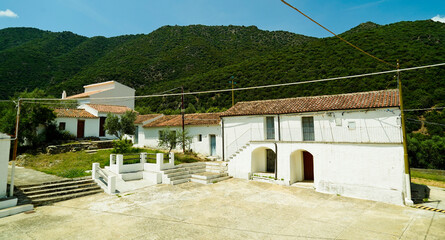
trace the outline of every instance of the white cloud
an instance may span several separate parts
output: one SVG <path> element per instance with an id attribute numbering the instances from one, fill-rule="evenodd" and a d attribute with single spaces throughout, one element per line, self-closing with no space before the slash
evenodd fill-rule
<path id="1" fill-rule="evenodd" d="M 4 10 L 6 11 L 1 11 L 0 9 L 0 17 L 6 17 L 17 18 L 18 16 L 18 15 L 9 9 Z"/>
<path id="2" fill-rule="evenodd" d="M 443 17 L 442 17 L 439 15 L 436 16 L 431 19 L 432 20 L 438 22 L 440 22 L 445 23 L 445 16 Z"/>

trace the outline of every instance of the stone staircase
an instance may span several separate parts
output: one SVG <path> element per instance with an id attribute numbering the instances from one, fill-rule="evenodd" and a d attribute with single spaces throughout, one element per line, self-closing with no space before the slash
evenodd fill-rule
<path id="1" fill-rule="evenodd" d="M 227 173 L 227 167 L 226 163 L 222 162 L 201 162 L 195 163 L 183 164 L 179 165 L 175 168 L 162 171 L 163 175 L 162 183 L 168 183 L 174 185 L 183 183 L 188 182 L 195 182 L 205 184 L 212 184 L 230 178 Z"/>
<path id="2" fill-rule="evenodd" d="M 19 198 L 22 204 L 26 203 L 30 203 L 35 206 L 39 206 L 46 205 L 52 203 L 61 201 L 80 197 L 94 194 L 104 192 L 90 177 L 84 177 L 86 178 L 81 178 L 51 182 L 36 185 L 32 185 L 20 186 L 17 187 L 20 192 Z"/>
<path id="3" fill-rule="evenodd" d="M 250 144 L 251 143 L 246 143 L 246 144 L 236 151 L 236 152 L 229 156 L 228 161 L 232 160 L 235 156 L 239 154 L 247 148 Z"/>

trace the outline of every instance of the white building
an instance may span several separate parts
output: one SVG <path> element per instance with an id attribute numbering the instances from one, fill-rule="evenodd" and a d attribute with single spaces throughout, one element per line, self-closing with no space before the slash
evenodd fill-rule
<path id="1" fill-rule="evenodd" d="M 220 113 L 198 113 L 194 114 L 185 114 L 185 128 L 189 136 L 192 136 L 192 142 L 189 147 L 192 151 L 209 157 L 220 158 L 222 157 L 222 149 L 221 132 L 220 119 L 219 117 Z M 182 115 L 162 115 L 162 116 L 146 124 L 144 124 L 142 130 L 139 131 L 138 138 L 138 146 L 143 147 L 143 146 L 155 148 L 158 147 L 159 141 L 158 141 L 162 130 L 167 129 L 178 132 L 182 131 Z M 180 146 L 177 146 L 176 150 L 180 150 Z"/>
<path id="2" fill-rule="evenodd" d="M 398 90 L 385 90 L 380 91 L 335 95 L 246 102 L 240 102 L 221 115 L 224 135 L 224 157 L 229 163 L 229 174 L 237 178 L 267 180 L 290 186 L 301 181 L 312 182 L 316 191 L 379 201 L 396 204 L 403 204 L 410 188 L 409 183 L 405 180 L 403 151 Z"/>
<path id="3" fill-rule="evenodd" d="M 92 137 L 96 137 L 108 139 L 112 139 L 116 137 L 115 136 L 107 134 L 104 128 L 104 126 L 107 114 L 109 113 L 117 115 L 122 115 L 127 111 L 131 111 L 133 110 L 125 106 L 102 105 L 98 104 L 83 104 L 77 109 L 56 109 L 54 110 L 57 116 L 56 120 L 55 120 L 59 130 L 64 130 L 69 132 L 78 138 Z"/>
<path id="4" fill-rule="evenodd" d="M 108 81 L 84 86 L 84 93 L 79 94 L 66 97 L 65 99 L 69 99 L 76 100 L 81 104 L 95 104 L 112 105 L 125 106 L 131 109 L 134 109 L 134 103 L 135 89 L 129 87 L 119 83 L 115 81 Z M 105 99 L 112 97 L 124 97 L 121 99 Z M 129 98 L 123 98 L 127 96 Z"/>
<path id="5" fill-rule="evenodd" d="M 77 109 L 67 108 L 69 109 L 54 109 L 57 116 L 56 123 L 60 130 L 66 130 L 78 138 L 91 137 L 98 137 L 108 139 L 116 137 L 106 133 L 104 126 L 106 118 L 109 113 L 117 115 L 121 115 L 128 111 L 133 111 L 134 107 L 134 100 L 135 90 L 115 81 L 106 82 L 88 85 L 84 86 L 85 92 L 80 94 L 75 95 L 64 98 L 67 99 L 77 100 L 79 105 Z M 106 99 L 112 97 L 127 97 L 129 98 L 115 99 Z"/>

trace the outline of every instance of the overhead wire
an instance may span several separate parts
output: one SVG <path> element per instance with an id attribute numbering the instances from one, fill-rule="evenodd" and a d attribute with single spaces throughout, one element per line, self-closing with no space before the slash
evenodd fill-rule
<path id="1" fill-rule="evenodd" d="M 445 124 L 443 124 L 432 122 L 427 121 L 423 120 L 420 120 L 407 118 L 408 121 L 412 121 L 421 122 L 434 125 L 445 126 Z"/>
<path id="2" fill-rule="evenodd" d="M 280 1 L 295 10 L 310 20 L 338 38 L 349 45 L 363 53 L 381 62 L 393 67 L 396 67 L 396 65 L 389 63 L 388 62 L 369 53 L 360 48 L 348 41 L 336 34 L 324 26 L 307 15 L 297 8 L 295 7 L 283 0 Z"/>
<path id="3" fill-rule="evenodd" d="M 111 97 L 98 98 L 94 98 L 95 100 L 128 99 L 139 99 L 144 98 L 163 97 L 174 96 L 189 95 L 193 95 L 224 92 L 249 90 L 267 88 L 287 86 L 324 82 L 338 80 L 358 78 L 392 73 L 408 71 L 416 70 L 435 67 L 445 66 L 445 63 L 437 63 L 439 64 L 434 64 L 400 69 L 369 73 L 329 78 L 320 79 L 314 80 L 302 81 L 286 83 L 265 85 L 248 87 L 239 88 L 231 89 L 233 88 L 214 90 L 200 91 L 180 93 L 158 94 L 147 95 L 133 96 Z M 44 98 L 22 98 L 23 101 L 65 101 L 64 99 Z M 86 100 L 90 98 L 79 98 L 78 100 Z M 74 99 L 66 99 L 71 101 Z"/>

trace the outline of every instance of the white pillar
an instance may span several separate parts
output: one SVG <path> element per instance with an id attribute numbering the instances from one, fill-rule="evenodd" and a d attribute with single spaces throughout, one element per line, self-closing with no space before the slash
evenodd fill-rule
<path id="1" fill-rule="evenodd" d="M 116 157 L 117 172 L 118 174 L 122 173 L 123 165 L 123 155 L 121 154 L 117 154 Z"/>
<path id="2" fill-rule="evenodd" d="M 98 169 L 100 166 L 100 164 L 98 163 L 93 163 L 92 166 L 92 178 L 93 180 L 98 178 L 97 173 Z"/>
<path id="3" fill-rule="evenodd" d="M 107 184 L 107 190 L 109 194 L 111 194 L 115 193 L 116 189 L 116 176 L 108 176 L 107 182 L 108 186 Z"/>
<path id="4" fill-rule="evenodd" d="M 162 153 L 157 153 L 156 156 L 156 160 L 157 170 L 162 170 L 163 168 L 162 169 L 164 158 L 164 154 Z"/>
<path id="5" fill-rule="evenodd" d="M 110 167 L 115 164 L 116 164 L 116 154 L 110 154 Z"/>
<path id="6" fill-rule="evenodd" d="M 169 163 L 172 165 L 170 166 L 174 166 L 174 161 L 175 159 L 174 154 L 172 151 L 170 154 Z"/>
<path id="7" fill-rule="evenodd" d="M 141 163 L 144 163 L 142 164 L 146 163 L 147 155 L 147 154 L 148 153 L 144 152 L 140 154 Z"/>

